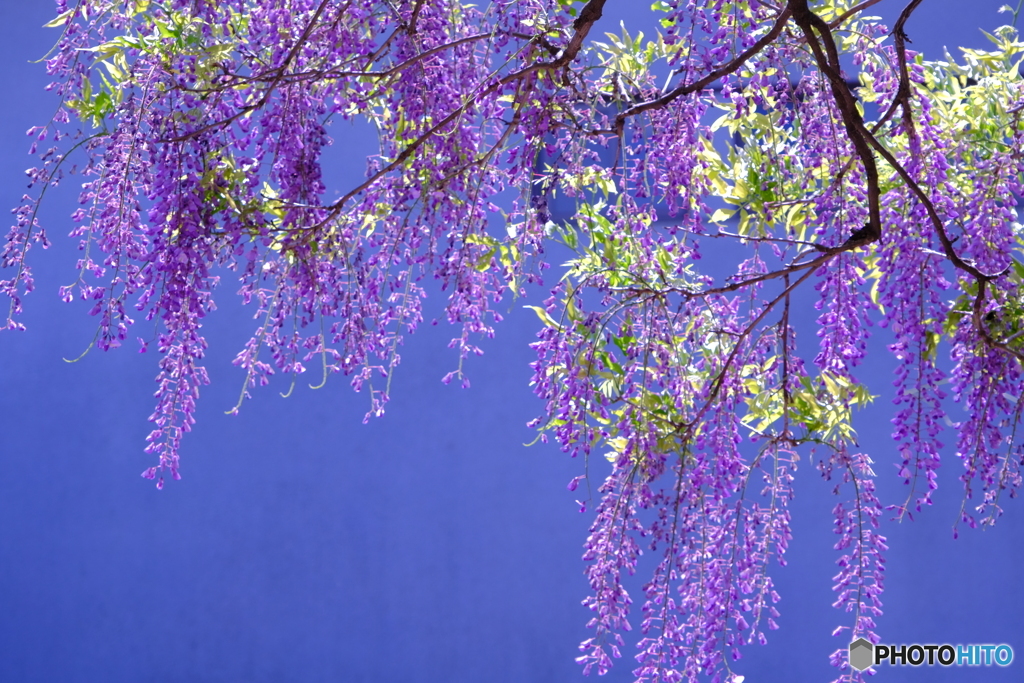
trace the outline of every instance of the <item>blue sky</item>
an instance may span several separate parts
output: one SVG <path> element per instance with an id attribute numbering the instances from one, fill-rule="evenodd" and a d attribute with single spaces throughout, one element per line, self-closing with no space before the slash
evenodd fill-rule
<path id="1" fill-rule="evenodd" d="M 425 325 L 405 346 L 386 417 L 361 424 L 369 400 L 336 376 L 319 392 L 300 384 L 286 400 L 287 381 L 264 389 L 234 418 L 223 414 L 236 401 L 243 375 L 230 363 L 254 324 L 226 286 L 208 323 L 210 386 L 203 390 L 197 424 L 183 450 L 183 479 L 158 492 L 138 474 L 151 463 L 142 451 L 157 369 L 153 354 L 92 352 L 73 365 L 96 329 L 83 304 L 59 302 L 56 287 L 73 279 L 76 246 L 66 235 L 77 192 L 74 177 L 49 198 L 40 215 L 55 245 L 33 254 L 39 287 L 26 301 L 28 332 L 0 336 L 0 681 L 122 682 L 481 682 L 562 683 L 584 680 L 573 660 L 589 614 L 579 605 L 587 590 L 580 558 L 588 524 L 565 485 L 582 467 L 551 446 L 524 447 L 534 436 L 524 425 L 542 409 L 527 387 L 536 317 L 510 304 L 506 321 L 469 366 L 472 390 L 442 385 L 439 378 L 458 363 L 447 346 L 452 330 Z M 1007 669 L 882 671 L 876 681 L 1019 681 L 1024 663 L 1024 590 L 1019 579 L 1024 541 L 1024 511 L 1013 501 L 996 529 L 964 533 L 954 542 L 949 531 L 960 503 L 956 463 L 947 464 L 936 504 L 914 522 L 886 526 L 890 549 L 881 637 L 888 642 L 1010 643 L 1021 658 Z M 845 617 L 832 608 L 831 577 L 835 572 L 829 488 L 806 461 L 798 474 L 789 567 L 777 569 L 782 627 L 765 647 L 749 647 L 735 669 L 757 682 L 831 680 L 827 654 L 844 643 L 828 634 Z M 55 107 L 41 65 L 28 63 L 46 53 L 56 36 L 40 26 L 51 18 L 49 1 L 2 3 L 0 17 L 10 33 L 0 48 L 2 205 L 14 207 L 24 191 L 28 127 L 47 122 Z M 915 47 L 928 54 L 944 45 L 985 46 L 977 27 L 995 27 L 998 1 L 927 0 L 907 28 Z M 862 419 L 863 446 L 875 456 L 883 501 L 900 498 L 888 438 L 887 391 L 892 365 L 879 345 L 870 361 L 879 401 Z M 638 18 L 630 3 L 609 1 L 605 30 L 616 31 L 620 17 Z M 624 659 L 606 681 L 628 681 L 631 661 Z M 877 10 L 893 17 L 901 4 L 885 0 Z"/>

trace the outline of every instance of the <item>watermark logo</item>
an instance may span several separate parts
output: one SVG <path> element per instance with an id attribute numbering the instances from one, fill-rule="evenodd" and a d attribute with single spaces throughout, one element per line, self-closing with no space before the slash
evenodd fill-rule
<path id="1" fill-rule="evenodd" d="M 1012 663 L 1014 656 L 1012 647 L 1005 644 L 973 644 L 969 645 L 935 644 L 913 644 L 907 645 L 873 644 L 863 637 L 849 643 L 848 658 L 851 666 L 855 669 L 861 671 L 881 664 L 918 666 L 922 665 L 961 666 L 1007 666 Z"/>

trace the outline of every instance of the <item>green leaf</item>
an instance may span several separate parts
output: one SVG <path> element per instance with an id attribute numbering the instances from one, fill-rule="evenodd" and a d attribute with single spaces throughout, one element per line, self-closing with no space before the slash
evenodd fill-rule
<path id="1" fill-rule="evenodd" d="M 538 306 L 531 305 L 527 305 L 523 307 L 533 310 L 537 316 L 545 325 L 554 329 L 561 329 L 561 326 L 550 316 L 546 310 Z"/>
<path id="2" fill-rule="evenodd" d="M 63 12 L 49 22 L 42 26 L 46 28 L 54 28 L 66 25 L 69 20 L 74 13 L 76 8 L 72 8 Z"/>
<path id="3" fill-rule="evenodd" d="M 736 209 L 723 209 L 719 208 L 711 215 L 711 221 L 717 223 L 722 223 L 728 221 L 736 213 Z"/>

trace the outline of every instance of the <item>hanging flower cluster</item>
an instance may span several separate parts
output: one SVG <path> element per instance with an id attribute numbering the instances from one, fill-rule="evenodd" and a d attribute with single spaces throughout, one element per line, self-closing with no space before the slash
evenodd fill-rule
<path id="1" fill-rule="evenodd" d="M 82 251 L 77 280 L 60 295 L 92 301 L 101 349 L 121 346 L 136 315 L 156 323 L 156 333 L 140 342 L 160 355 L 147 478 L 179 477 L 179 453 L 206 378 L 202 327 L 221 277 L 230 272 L 258 323 L 235 361 L 247 374 L 239 403 L 274 373 L 341 372 L 370 394 L 370 415 L 383 412 L 402 339 L 421 323 L 425 277 L 441 280 L 460 365 L 499 318 L 493 303 L 540 280 L 547 251 L 571 256 L 540 307 L 533 387 L 546 409 L 533 425 L 588 465 L 583 478 L 600 477 L 594 521 L 585 549 L 594 635 L 581 646 L 584 670 L 606 673 L 621 652 L 633 602 L 627 586 L 647 548 L 656 556 L 642 590 L 637 681 L 741 680 L 729 667 L 743 643 L 763 642 L 778 618 L 770 565 L 783 562 L 790 535 L 788 503 L 800 457 L 817 459 L 822 475 L 836 482 L 837 606 L 853 615 L 837 632 L 876 640 L 885 551 L 871 458 L 857 450 L 852 416 L 873 397 L 856 376 L 874 325 L 888 328 L 897 365 L 893 439 L 909 496 L 891 510 L 908 516 L 931 502 L 952 398 L 964 407 L 955 446 L 965 488 L 964 523 L 992 523 L 1022 482 L 1016 428 L 1022 413 L 1024 238 L 1014 209 L 1022 190 L 1024 92 L 1017 73 L 1024 47 L 1010 28 L 996 30 L 992 52 L 965 51 L 964 63 L 925 61 L 907 49 L 905 26 L 920 0 L 910 2 L 892 31 L 861 13 L 872 3 L 735 0 L 661 1 L 663 35 L 651 40 L 625 32 L 594 42 L 605 0 L 502 0 L 478 7 L 445 0 L 57 0 L 59 40 L 46 64 L 62 106 L 50 124 L 29 131 L 40 162 L 0 257 L 11 274 L 0 287 L 12 301 L 6 327 L 17 328 L 23 297 L 33 286 L 27 251 L 47 238 L 35 215 L 45 192 L 60 182 L 73 152 L 84 156 L 81 207 L 73 216 Z M 336 120 L 358 121 L 380 141 L 361 183 L 330 196 L 322 172 Z M 817 348 L 797 348 L 795 305 L 816 301 Z M 844 680 L 859 680 L 840 647 L 832 657 Z M 611 470 L 597 475 L 594 454 L 604 454 Z M 567 217 L 552 213 L 566 198 L 575 206 Z M 848 54 L 859 73 L 844 72 Z"/>

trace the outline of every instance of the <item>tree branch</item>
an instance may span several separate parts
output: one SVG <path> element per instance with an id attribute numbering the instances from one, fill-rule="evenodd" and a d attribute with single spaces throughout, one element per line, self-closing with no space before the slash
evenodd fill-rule
<path id="1" fill-rule="evenodd" d="M 702 90 L 724 76 L 733 73 L 768 45 L 777 39 L 792 13 L 790 8 L 786 7 L 780 13 L 770 31 L 749 48 L 733 60 L 713 70 L 704 77 L 691 84 L 680 86 L 659 98 L 635 105 L 617 115 L 614 127 L 614 133 L 620 136 L 626 119 L 650 110 L 664 107 L 673 101 L 688 94 Z"/>

